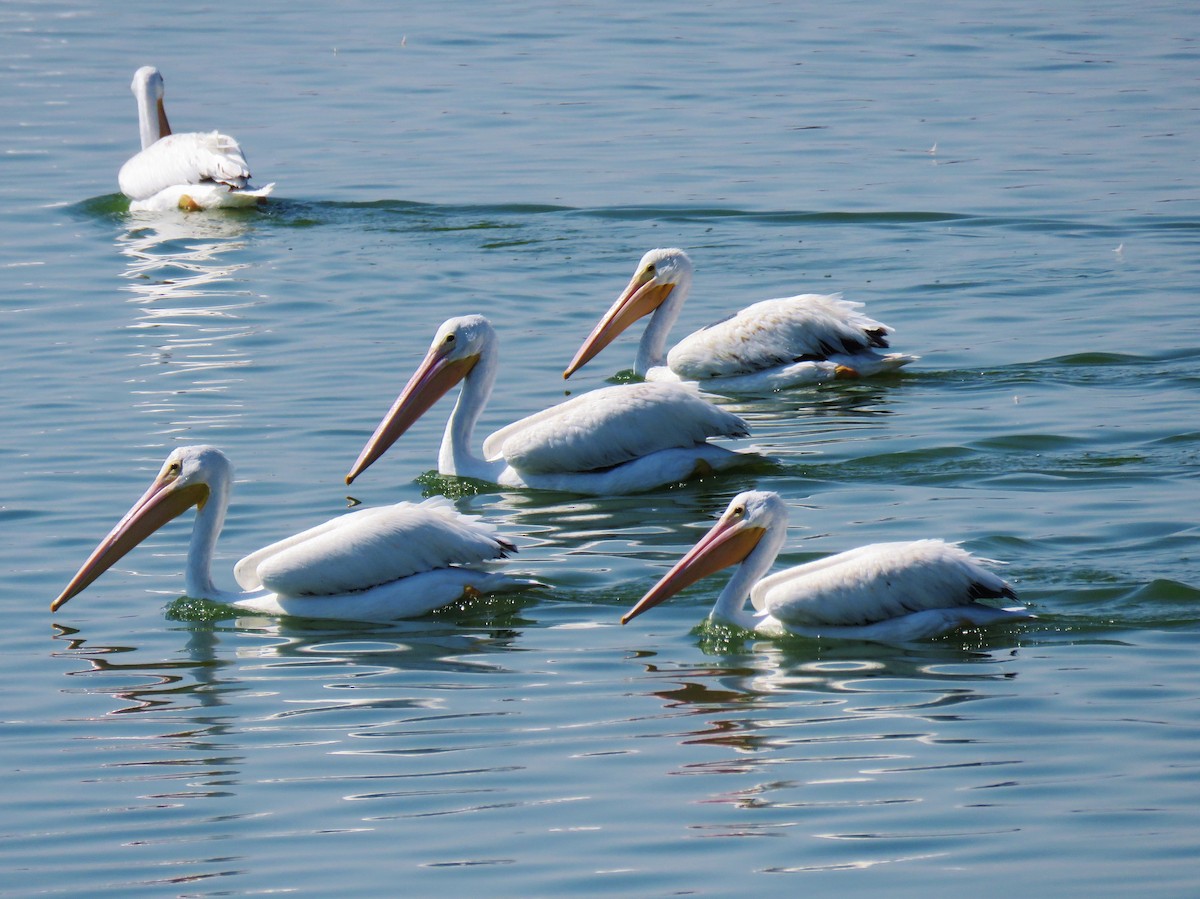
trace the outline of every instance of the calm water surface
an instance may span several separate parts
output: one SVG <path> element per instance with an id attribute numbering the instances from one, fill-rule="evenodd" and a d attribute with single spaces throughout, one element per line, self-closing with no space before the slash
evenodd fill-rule
<path id="1" fill-rule="evenodd" d="M 716 5 L 434 4 L 410 11 L 340 3 L 337 12 L 276 3 L 177 9 L 139 2 L 108 8 L 15 0 L 0 9 L 0 108 L 7 123 L 0 197 L 1 339 L 5 412 L 0 432 L 4 788 L 0 888 L 11 895 L 473 894 L 843 894 L 1195 895 L 1200 875 L 1199 557 L 1197 553 L 1200 228 L 1200 13 L 1186 4 L 1100 4 L 1049 14 L 1039 4 L 969 4 L 939 11 L 897 3 Z M 500 525 L 521 547 L 510 567 L 549 586 L 388 626 L 226 616 L 180 597 L 188 523 L 168 527 L 54 616 L 46 606 L 177 444 L 211 441 L 233 458 L 239 477 L 217 560 L 221 577 L 243 553 L 345 508 L 343 474 L 446 316 L 483 310 L 497 323 L 505 360 L 484 426 L 496 426 L 563 397 L 562 368 L 646 248 L 686 246 L 698 271 L 678 335 L 759 298 L 840 290 L 896 329 L 895 347 L 923 358 L 893 380 L 822 387 L 734 405 L 776 464 L 642 497 L 603 499 L 480 490 L 429 475 L 447 406 L 439 406 L 353 487 L 368 504 L 440 494 Z M 997 560 L 1038 619 L 905 648 L 803 640 L 768 642 L 702 623 L 720 582 L 703 583 L 623 628 L 618 618 L 742 488 L 780 490 L 793 513 L 782 566 L 874 540 L 940 535 Z M 114 184 L 138 136 L 128 79 L 145 62 L 161 66 L 176 129 L 223 127 L 243 141 L 260 182 L 277 181 L 277 202 L 257 214 L 131 217 Z M 593 389 L 634 360 L 631 334 L 571 379 L 570 390 Z"/>

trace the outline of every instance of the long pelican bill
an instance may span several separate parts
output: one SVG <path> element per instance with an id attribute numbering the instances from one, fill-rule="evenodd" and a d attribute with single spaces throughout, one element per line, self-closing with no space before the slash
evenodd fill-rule
<path id="1" fill-rule="evenodd" d="M 480 358 L 478 354 L 456 359 L 450 358 L 445 347 L 439 345 L 431 348 L 371 437 L 365 445 L 345 479 L 347 486 L 386 451 L 392 444 L 440 398 L 468 374 Z"/>
<path id="2" fill-rule="evenodd" d="M 150 487 L 94 550 L 61 594 L 51 603 L 50 610 L 55 611 L 84 589 L 131 550 L 162 526 L 193 506 L 203 506 L 209 496 L 209 486 L 203 483 L 180 486 L 177 482 L 178 471 L 168 467 L 158 475 Z"/>
<path id="3" fill-rule="evenodd" d="M 720 519 L 707 534 L 662 577 L 621 620 L 622 625 L 674 595 L 694 583 L 722 569 L 741 562 L 755 547 L 767 530 L 763 527 L 746 524 L 741 517 L 727 514 Z"/>
<path id="4" fill-rule="evenodd" d="M 159 126 L 160 139 L 173 133 L 168 121 L 162 96 L 156 99 L 156 108 Z"/>
<path id="5" fill-rule="evenodd" d="M 660 284 L 644 271 L 636 275 L 585 340 L 564 372 L 562 378 L 566 379 L 594 357 L 635 321 L 651 313 L 667 299 L 675 285 L 671 283 Z"/>

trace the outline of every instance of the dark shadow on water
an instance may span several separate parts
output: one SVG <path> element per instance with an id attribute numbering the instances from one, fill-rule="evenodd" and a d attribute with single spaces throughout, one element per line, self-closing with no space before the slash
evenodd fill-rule
<path id="1" fill-rule="evenodd" d="M 439 221 L 438 227 L 449 230 L 511 226 L 511 220 L 528 220 L 538 216 L 587 217 L 613 221 L 718 224 L 733 219 L 770 226 L 876 227 L 880 228 L 953 225 L 960 229 L 1082 233 L 1104 239 L 1120 239 L 1133 230 L 1200 230 L 1200 222 L 1145 216 L 1115 223 L 954 213 L 931 210 L 760 210 L 713 206 L 625 206 L 580 208 L 551 204 L 508 203 L 475 205 L 436 203 L 387 198 L 364 201 L 306 200 L 275 195 L 258 209 L 208 211 L 189 215 L 257 215 L 281 227 L 310 227 L 351 223 L 361 227 L 383 227 L 410 219 L 428 224 Z M 128 213 L 128 200 L 120 194 L 105 194 L 65 207 L 75 217 L 116 221 Z"/>
<path id="2" fill-rule="evenodd" d="M 204 599 L 181 596 L 167 605 L 166 614 L 167 620 L 202 625 L 233 619 L 270 622 L 279 622 L 279 626 L 298 631 L 313 629 L 323 632 L 331 628 L 374 633 L 394 630 L 398 632 L 422 629 L 421 621 L 441 621 L 458 627 L 471 628 L 487 627 L 513 630 L 532 625 L 533 621 L 521 616 L 522 611 L 539 602 L 538 595 L 546 588 L 532 587 L 526 591 L 473 597 L 439 608 L 418 619 L 399 619 L 389 622 L 357 622 L 351 619 L 334 621 L 330 619 L 289 616 L 278 618 L 250 614 L 238 608 Z"/>
<path id="3" fill-rule="evenodd" d="M 51 656 L 82 661 L 86 666 L 66 674 L 70 677 L 87 678 L 86 693 L 109 693 L 125 705 L 111 710 L 107 714 L 159 711 L 166 708 L 210 708 L 225 704 L 215 686 L 221 682 L 219 672 L 234 665 L 232 661 L 218 659 L 212 651 L 217 642 L 214 634 L 202 632 L 189 635 L 178 659 L 145 659 L 140 648 L 134 645 L 91 645 L 81 629 L 55 624 L 54 640 L 67 645 L 53 651 Z"/>
<path id="4" fill-rule="evenodd" d="M 906 372 L 913 381 L 934 386 L 951 384 L 988 389 L 1040 382 L 1048 382 L 1058 386 L 1096 383 L 1097 378 L 1107 378 L 1119 383 L 1130 377 L 1142 381 L 1152 376 L 1179 374 L 1178 365 L 1183 364 L 1187 374 L 1192 370 L 1188 364 L 1200 358 L 1200 347 L 1184 347 L 1145 355 L 1105 352 L 1085 352 L 983 369 L 953 369 L 914 371 Z M 1148 372 L 1144 369 L 1155 369 L 1159 371 Z"/>
<path id="5" fill-rule="evenodd" d="M 1037 626 L 1038 619 L 959 631 L 926 640 L 889 644 L 877 642 L 791 635 L 767 638 L 724 623 L 705 620 L 691 631 L 703 653 L 723 657 L 752 653 L 767 645 L 788 664 L 807 664 L 814 660 L 858 659 L 949 660 L 975 656 L 990 657 L 993 652 L 1010 650 L 1017 646 L 1026 633 Z"/>
<path id="6" fill-rule="evenodd" d="M 195 614 L 198 603 L 182 598 L 169 606 L 169 618 L 178 624 L 168 631 L 178 639 L 175 651 L 166 657 L 148 657 L 152 652 L 132 643 L 105 645 L 91 643 L 82 629 L 55 624 L 53 657 L 83 662 L 83 666 L 65 673 L 68 678 L 83 678 L 85 692 L 112 695 L 120 704 L 105 714 L 163 711 L 187 712 L 237 703 L 237 694 L 250 689 L 240 669 L 268 667 L 291 660 L 322 661 L 340 678 L 376 675 L 389 672 L 504 670 L 495 654 L 513 650 L 523 631 L 535 623 L 522 614 L 532 600 L 509 597 L 483 597 L 442 609 L 420 619 L 407 619 L 385 624 L 256 616 L 221 607 L 227 614 L 205 618 L 184 618 L 175 613 L 183 607 Z"/>
<path id="7" fill-rule="evenodd" d="M 779 757 L 799 761 L 837 751 L 849 759 L 860 753 L 882 751 L 850 748 L 845 742 L 878 745 L 913 739 L 934 739 L 949 724 L 973 713 L 964 709 L 971 703 L 1013 693 L 1012 681 L 1020 676 L 1021 647 L 1014 644 L 1012 633 L 975 634 L 903 647 L 847 641 L 765 640 L 742 634 L 718 634 L 698 627 L 705 658 L 687 666 L 659 660 L 656 653 L 642 653 L 629 660 L 643 672 L 631 682 L 641 695 L 657 697 L 673 737 L 683 744 L 703 744 L 735 751 L 716 759 L 693 761 L 674 774 L 703 774 L 743 772 L 778 763 Z"/>

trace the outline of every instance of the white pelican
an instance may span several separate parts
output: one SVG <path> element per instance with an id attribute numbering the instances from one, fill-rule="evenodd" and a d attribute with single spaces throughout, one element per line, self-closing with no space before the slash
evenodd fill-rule
<path id="1" fill-rule="evenodd" d="M 679 384 L 636 384 L 615 386 L 586 393 L 515 422 L 490 435 L 484 443 L 482 460 L 471 451 L 473 429 L 492 392 L 498 365 L 497 336 L 489 321 L 479 314 L 448 319 L 440 326 L 426 356 L 363 449 L 346 479 L 348 485 L 442 396 L 461 380 L 462 388 L 446 427 L 438 458 L 438 473 L 467 477 L 509 487 L 527 487 L 596 495 L 628 494 L 648 490 L 743 463 L 749 456 L 706 442 L 710 436 L 745 437 L 749 432 L 743 420 L 703 399 L 694 389 Z"/>
<path id="2" fill-rule="evenodd" d="M 225 454 L 212 446 L 190 446 L 174 449 L 150 487 L 100 543 L 50 608 L 55 612 L 154 531 L 195 505 L 197 512 L 187 559 L 185 586 L 187 596 L 218 602 L 256 613 L 373 621 L 417 616 L 461 598 L 534 584 L 470 567 L 514 552 L 516 547 L 485 524 L 461 514 L 443 497 L 351 512 L 262 549 L 237 562 L 234 574 L 243 591 L 230 591 L 215 587 L 210 570 L 214 547 L 227 510 L 233 470 Z"/>
<path id="3" fill-rule="evenodd" d="M 121 190 L 131 201 L 131 211 L 154 211 L 178 208 L 190 211 L 219 207 L 253 206 L 270 194 L 275 184 L 254 190 L 249 184 L 251 174 L 241 148 L 232 137 L 218 132 L 172 133 L 163 104 L 163 78 L 156 68 L 144 65 L 135 72 L 131 88 L 137 101 L 142 149 L 122 166 L 117 177 Z"/>
<path id="4" fill-rule="evenodd" d="M 766 635 L 795 634 L 889 642 L 908 642 L 966 627 L 1031 617 L 1024 608 L 998 608 L 975 601 L 983 598 L 1017 599 L 1012 587 L 960 547 L 935 539 L 867 545 L 765 576 L 786 540 L 787 510 L 779 494 L 752 490 L 736 496 L 711 530 L 621 619 L 623 624 L 698 580 L 725 567 L 741 563 L 716 601 L 710 616 Z M 744 608 L 749 595 L 754 611 Z"/>
<path id="5" fill-rule="evenodd" d="M 690 290 L 694 266 L 686 252 L 676 248 L 657 248 L 644 254 L 631 281 L 588 336 L 563 374 L 567 379 L 639 318 L 650 315 L 637 355 L 634 372 L 648 380 L 696 381 L 706 390 L 720 393 L 765 392 L 842 377 L 864 377 L 895 370 L 919 357 L 899 353 L 879 354 L 876 348 L 886 348 L 891 328 L 860 313 L 862 304 L 841 299 L 840 295 L 805 294 L 759 302 L 691 334 L 666 352 L 667 337 Z"/>

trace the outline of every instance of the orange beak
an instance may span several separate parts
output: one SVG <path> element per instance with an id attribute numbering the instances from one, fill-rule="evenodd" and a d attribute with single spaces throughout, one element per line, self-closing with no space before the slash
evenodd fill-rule
<path id="1" fill-rule="evenodd" d="M 635 321 L 657 309 L 669 296 L 675 285 L 670 283 L 660 284 L 644 273 L 638 273 L 631 281 L 586 339 L 563 374 L 565 380 L 594 357 Z"/>
<path id="2" fill-rule="evenodd" d="M 160 139 L 173 133 L 172 132 L 166 114 L 165 107 L 161 96 L 156 103 L 159 126 Z"/>
<path id="3" fill-rule="evenodd" d="M 653 586 L 631 610 L 622 617 L 621 623 L 625 624 L 645 611 L 655 606 L 701 579 L 744 560 L 756 546 L 766 530 L 761 527 L 747 524 L 740 518 L 723 516 L 711 530 Z"/>
<path id="4" fill-rule="evenodd" d="M 95 549 L 64 590 L 50 605 L 51 612 L 56 611 L 69 600 L 82 591 L 132 549 L 165 524 L 193 506 L 203 507 L 209 496 L 209 488 L 205 483 L 179 487 L 175 476 L 168 476 L 164 473 L 158 476 L 149 488 Z"/>
<path id="5" fill-rule="evenodd" d="M 479 360 L 478 354 L 454 360 L 448 358 L 447 352 L 440 344 L 431 348 L 365 446 L 345 479 L 347 485 L 382 455 L 416 421 L 440 398 L 467 375 Z"/>

